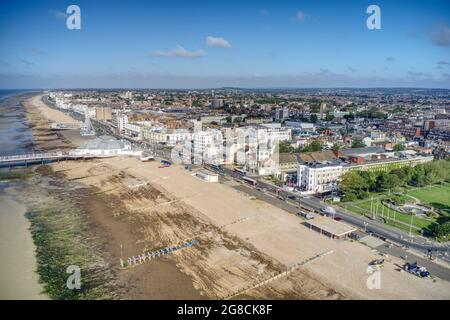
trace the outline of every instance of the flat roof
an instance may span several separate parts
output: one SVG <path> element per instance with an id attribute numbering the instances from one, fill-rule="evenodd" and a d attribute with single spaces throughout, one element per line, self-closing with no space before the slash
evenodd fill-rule
<path id="1" fill-rule="evenodd" d="M 212 176 L 217 176 L 219 175 L 215 172 L 204 169 L 201 169 L 197 171 L 196 174 L 200 174 Z"/>
<path id="2" fill-rule="evenodd" d="M 338 236 L 339 237 L 355 231 L 358 230 L 357 229 L 346 224 L 327 217 L 322 216 L 318 216 L 313 219 L 306 221 L 306 224 L 315 227 L 328 233 L 334 236 Z"/>

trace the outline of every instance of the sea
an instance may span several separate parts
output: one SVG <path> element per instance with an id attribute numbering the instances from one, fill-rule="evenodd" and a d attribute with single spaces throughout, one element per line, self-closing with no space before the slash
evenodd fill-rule
<path id="1" fill-rule="evenodd" d="M 26 118 L 26 112 L 21 102 L 25 96 L 32 94 L 33 91 L 29 90 L 0 90 L 0 156 L 20 154 L 31 152 L 33 151 L 34 142 L 31 130 Z"/>
<path id="2" fill-rule="evenodd" d="M 22 190 L 22 181 L 4 180 L 0 179 L 0 300 L 22 299 L 29 300 L 49 299 L 46 295 L 42 293 L 43 287 L 39 282 L 39 278 L 36 272 L 36 259 L 35 255 L 36 249 L 34 245 L 30 231 L 30 223 L 25 216 L 26 206 L 15 196 Z M 26 113 L 21 101 L 33 93 L 28 90 L 0 90 L 0 156 L 20 154 L 33 151 L 34 142 L 30 126 L 26 118 Z M 0 170 L 9 170 L 7 167 Z"/>

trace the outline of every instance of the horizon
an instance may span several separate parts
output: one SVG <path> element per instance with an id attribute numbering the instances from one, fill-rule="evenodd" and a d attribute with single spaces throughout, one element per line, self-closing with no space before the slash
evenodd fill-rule
<path id="1" fill-rule="evenodd" d="M 450 32 L 449 21 L 450 3 L 444 0 L 420 1 L 375 1 L 381 11 L 381 30 L 371 30 L 366 27 L 368 2 L 357 0 L 335 3 L 312 1 L 258 1 L 211 3 L 173 1 L 169 3 L 161 1 L 144 2 L 135 0 L 124 3 L 119 1 L 75 2 L 48 0 L 34 2 L 5 0 L 0 5 L 0 37 L 2 44 L 0 51 L 0 88 L 74 89 L 78 88 L 197 89 L 232 87 L 261 89 L 280 88 L 450 88 Z M 70 15 L 66 11 L 71 3 L 80 7 L 80 29 L 71 30 L 65 25 Z"/>

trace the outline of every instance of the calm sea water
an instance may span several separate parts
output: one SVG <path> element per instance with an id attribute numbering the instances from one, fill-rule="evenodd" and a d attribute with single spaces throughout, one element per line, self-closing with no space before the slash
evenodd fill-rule
<path id="1" fill-rule="evenodd" d="M 32 151 L 34 142 L 30 127 L 26 119 L 26 114 L 21 102 L 24 98 L 32 92 L 28 90 L 0 90 L 0 156 L 5 155 L 10 155 L 26 153 Z"/>

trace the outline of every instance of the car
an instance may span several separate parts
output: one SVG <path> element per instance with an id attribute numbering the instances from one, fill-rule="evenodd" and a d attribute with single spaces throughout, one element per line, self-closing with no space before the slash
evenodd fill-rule
<path id="1" fill-rule="evenodd" d="M 308 213 L 303 211 L 300 211 L 298 214 L 298 215 L 303 217 L 307 220 L 309 220 L 314 219 L 314 215 Z"/>
<path id="2" fill-rule="evenodd" d="M 377 259 L 372 261 L 368 264 L 371 266 L 381 268 L 384 266 L 384 259 Z"/>
<path id="3" fill-rule="evenodd" d="M 343 220 L 342 219 L 341 217 L 334 217 L 334 220 L 339 221 Z"/>
<path id="4" fill-rule="evenodd" d="M 406 263 L 404 266 L 404 270 L 408 272 L 421 278 L 427 278 L 431 277 L 430 271 L 429 273 L 426 268 L 418 265 L 417 262 L 413 262 L 415 263 Z"/>
<path id="5" fill-rule="evenodd" d="M 332 215 L 334 215 L 336 213 L 335 209 L 329 206 L 324 208 L 323 209 L 322 207 L 321 212 L 327 216 Z"/>

